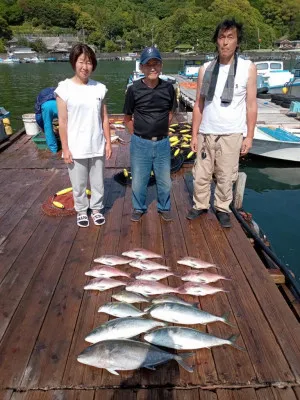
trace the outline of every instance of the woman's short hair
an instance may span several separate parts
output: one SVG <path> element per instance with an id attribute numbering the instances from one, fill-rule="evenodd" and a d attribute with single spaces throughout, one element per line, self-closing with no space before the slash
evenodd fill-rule
<path id="1" fill-rule="evenodd" d="M 92 62 L 93 67 L 93 71 L 95 70 L 97 65 L 97 61 L 95 53 L 92 49 L 92 48 L 85 44 L 80 43 L 76 43 L 72 48 L 69 56 L 69 60 L 72 66 L 73 70 L 75 70 L 75 66 L 78 58 L 83 54 Z"/>

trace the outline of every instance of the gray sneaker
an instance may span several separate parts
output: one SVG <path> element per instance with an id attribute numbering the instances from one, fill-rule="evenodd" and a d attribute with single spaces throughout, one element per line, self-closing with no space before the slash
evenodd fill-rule
<path id="1" fill-rule="evenodd" d="M 166 211 L 160 210 L 158 212 L 163 220 L 167 222 L 169 222 L 173 221 L 173 219 L 171 215 L 170 211 Z"/>
<path id="2" fill-rule="evenodd" d="M 140 221 L 140 218 L 141 220 L 143 214 L 144 214 L 142 211 L 134 210 L 131 217 L 131 221 L 136 222 Z"/>
<path id="3" fill-rule="evenodd" d="M 220 225 L 224 228 L 230 228 L 232 226 L 231 223 L 230 218 L 230 214 L 225 212 L 217 211 L 216 214 L 217 218 L 219 221 Z"/>
<path id="4" fill-rule="evenodd" d="M 208 210 L 206 209 L 197 209 L 193 208 L 191 209 L 190 209 L 186 217 L 187 219 L 192 220 L 196 219 L 197 218 L 201 215 L 205 213 L 207 213 Z"/>

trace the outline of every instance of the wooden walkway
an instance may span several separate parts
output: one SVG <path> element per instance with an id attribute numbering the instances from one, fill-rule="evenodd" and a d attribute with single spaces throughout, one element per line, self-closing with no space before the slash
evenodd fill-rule
<path id="1" fill-rule="evenodd" d="M 128 145 L 117 145 L 105 173 L 105 198 L 107 223 L 101 227 L 91 226 L 87 229 L 77 229 L 74 217 L 48 217 L 41 212 L 41 205 L 48 196 L 69 185 L 68 175 L 62 160 L 46 151 L 39 151 L 25 134 L 0 155 L 0 384 L 0 400 L 35 400 L 178 399 L 182 400 L 277 399 L 300 400 L 300 325 L 250 244 L 238 223 L 234 220 L 232 229 L 222 230 L 212 212 L 191 223 L 184 217 L 191 205 L 192 177 L 186 168 L 173 176 L 172 197 L 173 222 L 169 223 L 160 220 L 155 206 L 155 186 L 149 189 L 149 210 L 140 223 L 131 223 L 131 189 L 114 182 L 113 175 L 121 169 L 129 166 Z M 102 254 L 119 254 L 133 247 L 144 247 L 163 255 L 165 263 L 178 273 L 186 269 L 175 262 L 181 257 L 189 255 L 215 262 L 220 268 L 220 272 L 233 278 L 220 285 L 230 292 L 198 298 L 202 309 L 218 315 L 230 312 L 230 320 L 236 328 L 217 322 L 206 327 L 196 326 L 218 336 L 226 338 L 233 334 L 240 334 L 237 344 L 245 348 L 245 352 L 226 346 L 195 351 L 195 355 L 187 361 L 195 366 L 195 373 L 188 373 L 172 361 L 152 371 L 144 370 L 121 372 L 119 376 L 112 375 L 106 371 L 82 365 L 75 358 L 87 345 L 84 338 L 92 329 L 108 319 L 108 315 L 97 313 L 98 307 L 111 299 L 112 291 L 97 293 L 82 290 L 88 279 L 83 273 L 93 264 L 93 258 Z M 164 281 L 175 287 L 180 286 L 179 278 L 171 277 Z M 188 301 L 195 301 L 195 297 L 185 296 Z M 126 267 L 131 273 L 136 270 Z"/>

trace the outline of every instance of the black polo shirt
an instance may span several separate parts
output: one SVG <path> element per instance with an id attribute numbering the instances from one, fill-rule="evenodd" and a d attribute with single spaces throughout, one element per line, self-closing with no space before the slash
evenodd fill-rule
<path id="1" fill-rule="evenodd" d="M 169 117 L 169 112 L 175 110 L 176 106 L 176 100 L 175 91 L 173 85 L 169 82 L 159 79 L 158 85 L 154 88 L 149 88 L 141 79 L 136 81 L 128 88 L 125 99 L 123 113 L 127 115 L 134 115 L 134 132 L 138 135 L 144 136 L 149 138 L 154 137 L 164 136 L 168 135 Z"/>

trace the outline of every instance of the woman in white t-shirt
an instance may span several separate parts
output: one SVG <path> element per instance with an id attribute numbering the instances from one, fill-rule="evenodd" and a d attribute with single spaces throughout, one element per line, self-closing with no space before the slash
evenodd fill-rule
<path id="1" fill-rule="evenodd" d="M 107 91 L 106 86 L 99 82 L 89 79 L 91 73 L 95 70 L 97 63 L 95 54 L 91 48 L 84 44 L 75 44 L 70 53 L 70 62 L 75 73 L 73 77 L 60 82 L 56 90 L 59 121 L 59 132 L 61 140 L 64 161 L 67 165 L 73 190 L 75 209 L 77 213 L 77 225 L 81 227 L 89 227 L 89 222 L 87 211 L 89 207 L 92 211 L 91 215 L 95 225 L 101 225 L 105 223 L 105 219 L 102 213 L 104 193 L 104 158 L 109 159 L 112 154 L 108 116 L 104 99 Z M 88 180 L 90 180 L 91 196 L 89 201 L 86 192 Z"/>

